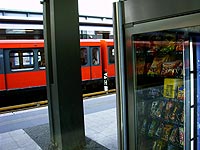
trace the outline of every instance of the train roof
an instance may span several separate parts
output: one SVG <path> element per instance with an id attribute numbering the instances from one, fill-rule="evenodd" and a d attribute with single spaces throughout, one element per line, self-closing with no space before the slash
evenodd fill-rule
<path id="1" fill-rule="evenodd" d="M 0 48 L 23 48 L 38 47 L 44 47 L 44 40 L 37 40 L 39 39 L 35 40 L 36 39 L 32 40 L 0 40 Z"/>
<path id="2" fill-rule="evenodd" d="M 44 47 L 44 40 L 40 39 L 32 39 L 28 40 L 27 38 L 27 40 L 23 39 L 21 41 L 21 39 L 19 40 L 0 40 L 0 48 L 27 48 Z M 80 39 L 80 46 L 100 46 L 101 44 L 101 40 L 107 41 L 106 42 L 111 44 L 113 43 L 113 39 Z"/>

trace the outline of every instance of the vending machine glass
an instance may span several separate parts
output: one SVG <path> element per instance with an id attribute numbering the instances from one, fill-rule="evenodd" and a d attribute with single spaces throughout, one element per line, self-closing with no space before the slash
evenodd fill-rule
<path id="1" fill-rule="evenodd" d="M 133 69 L 135 73 L 134 80 L 135 85 L 134 94 L 135 106 L 136 110 L 135 115 L 136 132 L 137 150 L 178 150 L 184 149 L 185 145 L 188 141 L 194 143 L 196 135 L 194 131 L 197 126 L 195 123 L 196 106 L 197 98 L 199 93 L 197 90 L 199 86 L 199 78 L 197 83 L 196 80 L 196 76 L 199 75 L 197 66 L 194 62 L 200 61 L 195 57 L 199 50 L 200 38 L 200 29 L 200 26 L 190 27 L 184 28 L 150 32 L 137 34 L 132 35 L 133 61 Z M 199 117 L 198 119 L 198 127 L 199 125 Z M 199 112 L 199 106 L 198 108 L 198 114 Z M 199 135 L 199 128 L 198 133 Z"/>

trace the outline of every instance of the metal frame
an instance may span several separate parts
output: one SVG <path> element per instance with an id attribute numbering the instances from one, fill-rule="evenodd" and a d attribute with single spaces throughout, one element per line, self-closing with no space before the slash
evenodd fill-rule
<path id="1" fill-rule="evenodd" d="M 142 33 L 149 32 L 166 30 L 170 29 L 181 28 L 192 26 L 200 25 L 200 13 L 195 13 L 197 14 L 193 14 L 182 16 L 176 17 L 163 19 L 145 23 L 137 24 L 131 27 L 127 27 L 125 30 L 126 40 L 126 66 L 128 66 L 128 68 L 132 68 L 134 69 L 128 72 L 135 72 L 135 69 L 133 65 L 134 63 L 134 51 L 133 53 L 131 42 L 132 44 L 132 38 L 131 40 L 132 35 Z M 134 93 L 136 93 L 135 89 L 136 85 L 128 84 L 127 83 L 128 103 L 128 126 L 131 127 L 129 131 L 129 142 L 130 149 L 136 149 L 135 145 L 136 145 L 137 141 L 137 137 L 135 137 L 137 130 L 136 131 L 137 122 L 137 118 L 135 115 L 131 115 L 134 113 L 131 111 L 136 109 L 136 100 L 134 96 Z M 186 103 L 185 108 L 185 112 L 187 115 L 187 120 L 185 120 L 185 127 L 186 131 L 185 133 L 185 137 L 187 137 L 185 143 L 190 143 L 190 133 L 191 135 L 190 126 L 191 124 L 190 119 L 190 115 L 187 114 L 191 113 L 189 109 L 191 107 L 190 103 Z M 127 80 L 128 78 L 130 83 L 135 83 L 135 77 L 130 74 L 127 73 Z M 190 150 L 190 144 L 186 144 L 186 150 Z M 190 87 L 189 83 L 185 83 L 187 87 Z M 190 95 L 185 95 L 189 98 Z M 135 136 L 134 134 L 130 134 L 131 133 L 135 133 Z"/>

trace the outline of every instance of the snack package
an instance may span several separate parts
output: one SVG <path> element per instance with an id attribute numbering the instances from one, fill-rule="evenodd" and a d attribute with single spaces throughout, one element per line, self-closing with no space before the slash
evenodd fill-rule
<path id="1" fill-rule="evenodd" d="M 182 124 L 184 121 L 184 109 L 180 115 L 181 116 L 180 120 Z"/>
<path id="2" fill-rule="evenodd" d="M 162 138 L 164 141 L 168 141 L 170 136 L 171 131 L 173 127 L 172 125 L 165 125 L 163 129 L 163 133 Z"/>
<path id="3" fill-rule="evenodd" d="M 152 150 L 162 150 L 166 149 L 166 143 L 164 141 L 158 140 L 156 142 L 155 140 L 152 148 Z"/>
<path id="4" fill-rule="evenodd" d="M 183 127 L 179 127 L 179 144 L 183 146 L 184 146 L 184 131 Z"/>
<path id="5" fill-rule="evenodd" d="M 176 127 L 174 128 L 173 129 L 169 138 L 169 141 L 175 144 L 178 143 L 178 130 L 180 130 Z"/>
<path id="6" fill-rule="evenodd" d="M 184 93 L 185 95 L 185 90 L 183 85 L 179 86 L 178 85 L 178 90 L 177 99 L 180 100 L 184 100 L 185 98 Z"/>
<path id="7" fill-rule="evenodd" d="M 169 100 L 166 104 L 164 112 L 164 118 L 165 120 L 169 120 L 170 118 L 171 111 L 172 111 L 174 106 L 174 102 L 170 101 Z"/>
<path id="8" fill-rule="evenodd" d="M 160 124 L 157 129 L 155 133 L 155 136 L 160 137 L 161 137 L 163 131 L 164 125 L 165 124 L 161 123 Z"/>
<path id="9" fill-rule="evenodd" d="M 173 108 L 171 112 L 170 111 L 169 119 L 174 122 L 179 121 L 179 115 L 181 111 L 181 107 L 182 107 L 179 103 L 175 103 Z"/>
<path id="10" fill-rule="evenodd" d="M 182 79 L 170 78 L 165 78 L 164 81 L 164 91 L 163 96 L 167 98 L 176 98 L 177 96 L 177 89 L 178 87 L 183 85 L 183 81 Z"/>
<path id="11" fill-rule="evenodd" d="M 160 101 L 158 106 L 156 110 L 154 116 L 155 114 L 155 116 L 160 118 L 162 115 L 163 109 L 165 105 L 165 102 L 164 101 Z"/>
<path id="12" fill-rule="evenodd" d="M 148 136 L 153 137 L 155 132 L 158 125 L 156 121 L 154 119 L 151 123 L 148 133 Z"/>
<path id="13" fill-rule="evenodd" d="M 170 77 L 174 77 L 178 75 L 178 71 L 177 68 L 181 62 L 180 60 L 176 60 L 178 61 L 169 62 L 165 62 L 162 64 L 162 68 L 161 75 L 163 76 Z"/>
<path id="14" fill-rule="evenodd" d="M 159 101 L 153 101 L 151 107 L 151 116 L 155 116 L 157 108 L 159 104 Z"/>
<path id="15" fill-rule="evenodd" d="M 162 66 L 163 62 L 166 62 L 168 60 L 169 56 L 170 55 L 167 55 L 163 56 L 157 56 L 154 58 L 153 63 L 152 63 L 150 68 L 149 69 L 149 70 L 147 74 L 150 75 L 160 75 L 161 73 Z"/>

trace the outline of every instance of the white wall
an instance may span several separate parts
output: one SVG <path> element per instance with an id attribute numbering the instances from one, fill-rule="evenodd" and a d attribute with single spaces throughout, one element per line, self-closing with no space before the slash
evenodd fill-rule
<path id="1" fill-rule="evenodd" d="M 112 3 L 117 0 L 78 0 L 79 2 L 79 14 L 82 15 L 98 16 L 111 17 L 112 17 Z M 40 3 L 41 0 L 0 0 L 0 9 L 8 9 L 15 10 L 28 11 L 41 12 L 43 11 L 43 7 Z"/>

